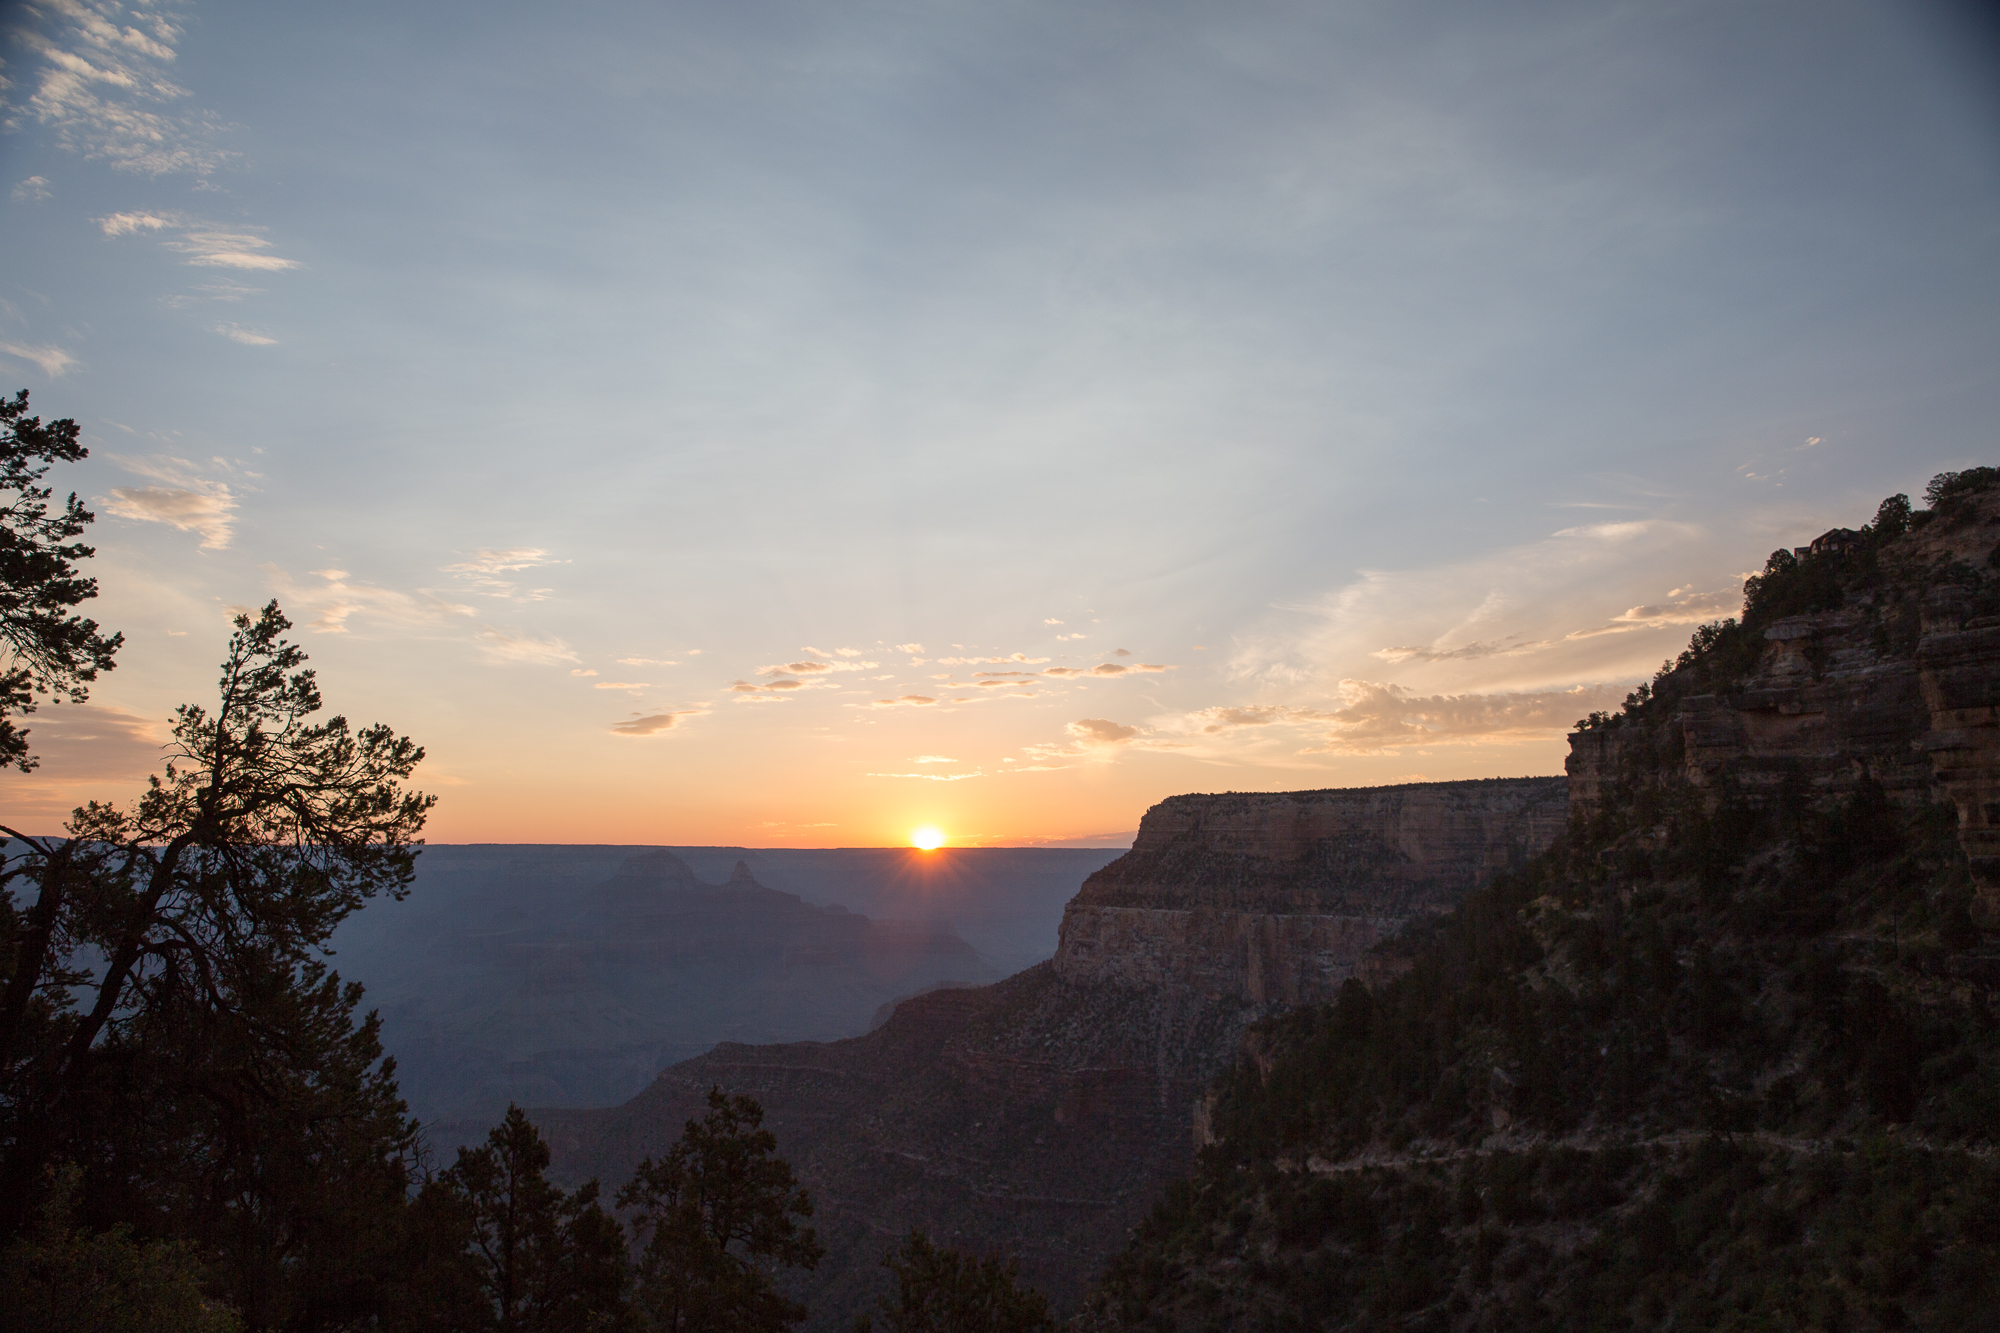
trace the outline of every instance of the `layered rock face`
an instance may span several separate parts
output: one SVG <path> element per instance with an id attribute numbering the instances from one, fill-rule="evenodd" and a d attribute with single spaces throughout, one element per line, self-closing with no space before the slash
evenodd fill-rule
<path id="1" fill-rule="evenodd" d="M 1066 911 L 1053 968 L 1069 983 L 1179 988 L 1208 998 L 1291 1005 L 1329 1001 L 1343 981 L 1362 970 L 1368 950 L 1416 915 L 1446 910 L 1483 878 L 1545 849 L 1567 822 L 1566 780 L 1552 776 L 1285 793 L 1190 795 L 1171 798 L 1146 813 L 1132 852 L 1091 876 Z"/>
<path id="2" fill-rule="evenodd" d="M 1587 820 L 1630 800 L 1637 787 L 1685 785 L 1714 807 L 1725 790 L 1747 802 L 1775 799 L 1790 786 L 1825 799 L 1849 796 L 1867 782 L 1878 783 L 1891 803 L 1907 808 L 1944 800 L 1956 809 L 1959 835 L 1981 896 L 1977 914 L 2000 927 L 2000 607 L 1995 607 L 1993 556 L 2000 543 L 2000 490 L 1969 496 L 1949 512 L 1880 549 L 1876 573 L 1835 605 L 1761 624 L 1755 661 L 1737 689 L 1682 699 L 1668 728 L 1674 751 L 1663 755 L 1649 732 L 1621 726 L 1595 727 L 1573 734 L 1567 767 L 1572 807 Z M 1827 562 L 1855 559 L 1853 533 L 1836 528 L 1796 554 Z"/>

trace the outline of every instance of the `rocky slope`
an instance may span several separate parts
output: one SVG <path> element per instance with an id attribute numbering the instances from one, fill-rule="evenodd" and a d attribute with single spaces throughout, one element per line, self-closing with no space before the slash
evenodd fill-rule
<path id="1" fill-rule="evenodd" d="M 822 1329 L 844 1328 L 880 1288 L 879 1256 L 914 1225 L 946 1243 L 1019 1257 L 1025 1277 L 1068 1308 L 1166 1184 L 1191 1169 L 1193 1109 L 1253 1020 L 1326 991 L 1360 967 L 1365 947 L 1413 916 L 1443 911 L 1494 869 L 1524 860 L 1549 841 L 1563 822 L 1563 779 L 1540 778 L 1308 793 L 1174 797 L 1147 813 L 1134 851 L 1088 878 L 1066 912 L 1059 957 L 991 986 L 934 991 L 903 1002 L 877 1031 L 850 1041 L 759 1046 L 731 1043 L 666 1070 L 641 1096 L 611 1111 L 536 1111 L 563 1178 L 623 1181 L 640 1158 L 668 1148 L 712 1085 L 757 1096 L 785 1154 L 813 1192 L 829 1257 L 798 1289 Z"/>
<path id="2" fill-rule="evenodd" d="M 1140 1229 L 1092 1299 L 1087 1325 L 1107 1329 L 1855 1329 L 1990 1327 L 2000 1261 L 2000 1049 L 1991 794 L 2000 642 L 2000 469 L 1938 478 L 1924 512 L 1893 496 L 1865 529 L 1831 531 L 1807 548 L 1777 552 L 1747 588 L 1743 619 L 1703 627 L 1683 654 L 1612 714 L 1589 717 L 1571 740 L 1574 822 L 1554 847 L 1389 945 L 1408 970 L 1254 1029 L 1209 1103 L 1200 1168 Z"/>

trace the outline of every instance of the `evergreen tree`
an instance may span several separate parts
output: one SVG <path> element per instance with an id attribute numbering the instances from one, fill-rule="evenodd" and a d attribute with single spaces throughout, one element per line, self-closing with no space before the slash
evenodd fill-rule
<path id="1" fill-rule="evenodd" d="M 933 1244 L 921 1229 L 913 1229 L 900 1247 L 886 1255 L 881 1263 L 897 1277 L 897 1300 L 880 1302 L 883 1324 L 888 1333 L 1052 1333 L 1056 1326 L 1044 1295 L 1020 1284 L 1018 1262 L 977 1257 Z M 872 1333 L 873 1321 L 865 1314 L 856 1321 L 856 1333 Z"/>
<path id="2" fill-rule="evenodd" d="M 54 694 L 81 703 L 98 672 L 111 669 L 123 635 L 104 636 L 95 622 L 74 614 L 73 608 L 98 595 L 97 580 L 78 575 L 74 562 L 91 557 L 95 549 L 73 541 L 94 518 L 73 493 L 55 514 L 48 512 L 53 489 L 36 485 L 55 462 L 77 462 L 86 457 L 75 421 L 65 418 L 43 425 L 39 418 L 27 416 L 28 393 L 22 389 L 11 401 L 0 396 L 0 492 L 13 496 L 0 510 L 0 649 L 7 656 L 0 677 L 0 765 L 30 771 L 36 764 L 28 749 L 27 732 L 18 728 L 12 718 L 35 711 L 38 694 Z"/>
<path id="3" fill-rule="evenodd" d="M 550 1150 L 521 1110 L 511 1104 L 502 1123 L 490 1132 L 485 1147 L 461 1151 L 455 1164 L 438 1178 L 435 1189 L 458 1204 L 453 1211 L 462 1220 L 480 1290 L 492 1315 L 491 1325 L 504 1333 L 553 1333 L 617 1327 L 622 1319 L 627 1278 L 624 1230 L 598 1203 L 598 1185 L 592 1180 L 568 1195 L 546 1178 Z"/>
<path id="4" fill-rule="evenodd" d="M 124 1227 L 93 1235 L 75 1225 L 80 1171 L 72 1166 L 57 1172 L 37 1227 L 12 1243 L 0 1257 L 0 1288 L 9 1304 L 0 1326 L 21 1333 L 236 1333 L 240 1326 L 233 1313 L 203 1297 L 199 1260 L 184 1243 L 168 1241 L 136 1243 Z"/>
<path id="5" fill-rule="evenodd" d="M 81 1167 L 75 1221 L 90 1231 L 182 1240 L 202 1257 L 210 1285 L 253 1328 L 325 1329 L 374 1317 L 414 1168 L 415 1136 L 371 1017 L 357 1023 L 360 990 L 329 972 L 320 952 L 337 923 L 374 893 L 406 894 L 429 798 L 403 787 L 423 751 L 383 726 L 352 731 L 343 717 L 316 723 L 321 698 L 302 651 L 282 638 L 288 623 L 273 602 L 257 618 L 237 617 L 215 709 L 180 708 L 169 763 L 130 811 L 94 802 L 72 815 L 67 838 L 33 838 L 18 831 L 0 873 L 0 1237 L 17 1236 L 32 1220 L 52 1164 Z"/>
<path id="6" fill-rule="evenodd" d="M 805 1319 L 806 1310 L 777 1292 L 772 1269 L 778 1266 L 814 1268 L 825 1252 L 812 1229 L 798 1226 L 814 1210 L 788 1163 L 776 1156 L 776 1136 L 762 1128 L 762 1107 L 748 1095 L 727 1096 L 715 1087 L 708 1094 L 709 1113 L 699 1122 L 688 1120 L 682 1139 L 659 1162 L 647 1158 L 617 1197 L 618 1206 L 637 1210 L 637 1228 L 648 1236 L 640 1262 L 637 1306 L 648 1327 L 673 1333 L 705 1333 L 709 1330 L 776 1331 Z"/>

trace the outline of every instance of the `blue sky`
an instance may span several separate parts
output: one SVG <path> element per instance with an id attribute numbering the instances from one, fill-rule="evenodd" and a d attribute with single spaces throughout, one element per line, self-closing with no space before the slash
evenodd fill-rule
<path id="1" fill-rule="evenodd" d="M 281 598 L 339 708 L 426 742 L 440 840 L 878 844 L 928 822 L 969 843 L 1086 839 L 1124 831 L 1166 794 L 1560 771 L 1565 725 L 1649 675 L 1699 621 L 1734 611 L 1744 572 L 1944 469 L 1994 461 L 2000 226 L 2000 102 L 1974 33 L 1947 9 L 1907 3 L 1329 4 L 156 5 L 47 0 L 10 11 L 0 365 L 43 413 L 78 418 L 94 456 L 64 480 L 96 502 L 100 613 L 130 644 L 89 705 L 40 714 L 45 768 L 7 797 L 48 824 L 84 796 L 122 796 L 154 761 L 166 711 L 209 690 L 230 610 Z"/>

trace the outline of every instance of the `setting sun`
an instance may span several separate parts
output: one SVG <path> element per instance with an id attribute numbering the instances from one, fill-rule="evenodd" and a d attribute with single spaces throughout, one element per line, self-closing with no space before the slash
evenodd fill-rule
<path id="1" fill-rule="evenodd" d="M 910 834 L 911 845 L 924 850 L 933 850 L 942 846 L 946 841 L 946 835 L 936 827 L 926 826 L 915 830 Z"/>

